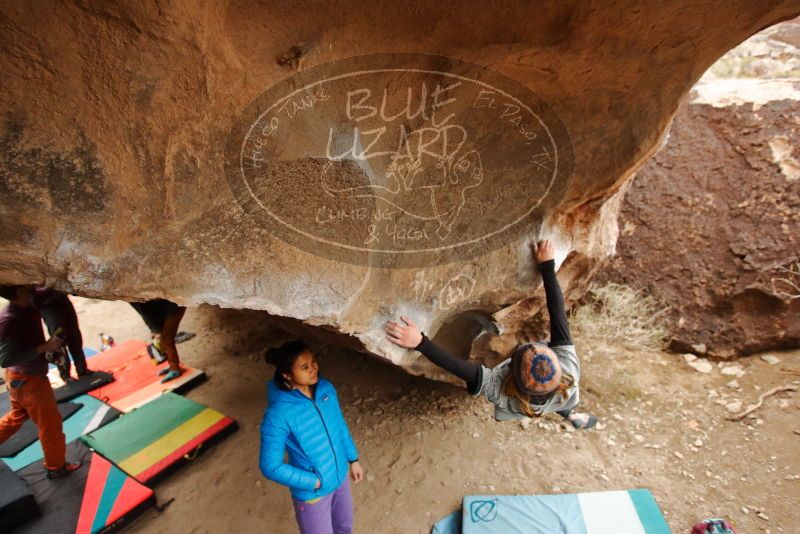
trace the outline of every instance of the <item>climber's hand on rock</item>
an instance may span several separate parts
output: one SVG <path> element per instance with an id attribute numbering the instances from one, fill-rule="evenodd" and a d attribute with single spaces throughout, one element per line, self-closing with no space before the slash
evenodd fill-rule
<path id="1" fill-rule="evenodd" d="M 391 321 L 387 321 L 384 328 L 387 334 L 387 338 L 394 343 L 405 348 L 414 348 L 418 346 L 422 340 L 422 334 L 414 322 L 409 317 L 400 316 L 402 323 Z"/>
<path id="2" fill-rule="evenodd" d="M 555 256 L 555 252 L 553 244 L 551 240 L 545 239 L 532 246 L 534 253 L 536 264 L 547 262 L 545 261 L 553 260 Z"/>

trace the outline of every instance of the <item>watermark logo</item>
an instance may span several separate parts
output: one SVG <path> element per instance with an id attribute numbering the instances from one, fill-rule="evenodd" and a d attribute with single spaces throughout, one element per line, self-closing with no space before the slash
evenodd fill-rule
<path id="1" fill-rule="evenodd" d="M 561 200 L 573 168 L 573 149 L 566 129 L 550 106 L 526 87 L 485 67 L 446 57 L 415 54 L 384 54 L 355 57 L 320 65 L 287 78 L 263 93 L 247 108 L 231 130 L 225 150 L 227 181 L 242 208 L 283 240 L 306 251 L 349 263 L 395 268 L 429 266 L 477 257 L 537 230 L 546 211 Z"/>
<path id="2" fill-rule="evenodd" d="M 486 522 L 491 522 L 495 520 L 497 516 L 499 504 L 497 498 L 482 500 L 477 499 L 470 502 L 470 518 L 473 523 Z"/>

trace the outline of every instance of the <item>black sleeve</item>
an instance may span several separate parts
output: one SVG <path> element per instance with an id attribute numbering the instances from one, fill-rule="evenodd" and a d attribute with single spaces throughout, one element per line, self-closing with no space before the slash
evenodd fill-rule
<path id="1" fill-rule="evenodd" d="M 422 333 L 422 340 L 419 345 L 415 348 L 433 363 L 439 367 L 460 378 L 467 383 L 467 389 L 471 394 L 475 394 L 479 391 L 482 380 L 482 369 L 480 365 L 458 358 L 434 343 Z"/>
<path id="2" fill-rule="evenodd" d="M 572 345 L 573 343 L 569 329 L 562 292 L 555 273 L 555 260 L 550 260 L 537 265 L 543 281 L 546 297 L 547 307 L 550 320 L 550 327 L 551 333 L 549 345 L 554 346 Z"/>

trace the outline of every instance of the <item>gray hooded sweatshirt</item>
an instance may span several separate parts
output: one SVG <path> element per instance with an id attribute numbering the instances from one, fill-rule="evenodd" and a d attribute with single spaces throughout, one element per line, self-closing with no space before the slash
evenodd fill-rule
<path id="1" fill-rule="evenodd" d="M 528 417 L 523 411 L 518 399 L 509 396 L 503 391 L 506 378 L 511 371 L 511 358 L 505 360 L 492 369 L 482 366 L 482 380 L 479 390 L 473 394 L 477 396 L 483 395 L 489 401 L 495 405 L 495 419 L 499 421 L 522 419 Z M 543 415 L 548 413 L 568 411 L 574 409 L 579 401 L 580 363 L 576 353 L 574 345 L 550 346 L 558 357 L 563 372 L 573 377 L 574 381 L 568 392 L 567 398 L 563 398 L 558 392 L 543 405 L 532 405 L 537 415 Z"/>

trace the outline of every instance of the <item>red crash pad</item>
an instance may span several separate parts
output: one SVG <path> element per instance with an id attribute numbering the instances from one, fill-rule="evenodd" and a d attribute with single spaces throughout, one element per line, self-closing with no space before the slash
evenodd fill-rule
<path id="1" fill-rule="evenodd" d="M 157 371 L 167 367 L 167 362 L 156 366 L 148 355 L 146 349 L 148 343 L 138 340 L 127 340 L 97 355 L 92 358 L 92 369 L 112 373 L 115 381 L 89 392 L 90 395 L 103 401 L 125 413 L 145 404 L 168 391 L 183 392 L 206 379 L 204 371 L 182 365 L 184 372 L 180 377 L 164 384 L 160 383 L 161 377 L 157 375 Z"/>

